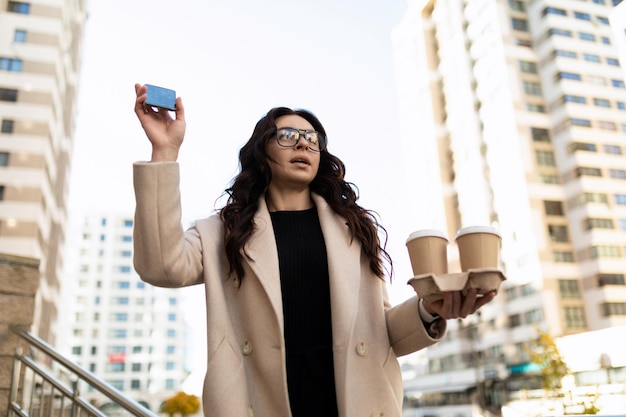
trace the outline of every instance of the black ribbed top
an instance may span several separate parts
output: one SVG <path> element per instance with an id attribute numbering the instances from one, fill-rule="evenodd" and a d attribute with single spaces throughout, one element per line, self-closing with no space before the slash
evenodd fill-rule
<path id="1" fill-rule="evenodd" d="M 337 416 L 337 407 L 334 376 L 329 277 L 325 243 L 316 208 L 302 211 L 283 211 L 270 213 L 273 225 L 278 251 L 283 306 L 287 377 L 290 404 L 293 417 L 324 416 Z"/>

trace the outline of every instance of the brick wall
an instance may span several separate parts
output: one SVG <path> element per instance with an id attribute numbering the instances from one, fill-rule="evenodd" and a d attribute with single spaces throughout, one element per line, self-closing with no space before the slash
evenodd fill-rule
<path id="1" fill-rule="evenodd" d="M 11 329 L 15 328 L 29 330 L 34 320 L 35 296 L 38 289 L 40 280 L 39 263 L 37 259 L 0 254 L 0 416 L 7 416 L 9 393 L 13 364 L 13 356 L 18 343 L 18 337 Z"/>

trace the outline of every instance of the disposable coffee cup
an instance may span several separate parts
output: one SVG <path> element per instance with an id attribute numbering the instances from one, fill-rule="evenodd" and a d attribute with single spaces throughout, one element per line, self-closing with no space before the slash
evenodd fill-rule
<path id="1" fill-rule="evenodd" d="M 411 233 L 407 239 L 406 244 L 411 262 L 412 269 L 415 276 L 430 273 L 437 275 L 443 275 L 448 273 L 447 250 L 448 240 L 445 234 L 439 230 L 429 229 L 423 229 Z"/>
<path id="2" fill-rule="evenodd" d="M 459 229 L 455 238 L 459 251 L 461 268 L 464 273 L 471 269 L 490 268 L 495 268 L 499 267 L 500 235 L 494 228 L 487 226 L 472 226 Z"/>

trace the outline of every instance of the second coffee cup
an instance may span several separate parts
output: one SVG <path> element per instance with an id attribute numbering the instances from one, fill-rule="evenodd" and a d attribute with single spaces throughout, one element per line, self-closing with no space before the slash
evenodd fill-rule
<path id="1" fill-rule="evenodd" d="M 464 273 L 471 269 L 490 268 L 497 268 L 499 264 L 500 236 L 498 232 L 493 228 L 488 226 L 471 226 L 460 229 L 457 233 L 455 240 L 458 246 L 461 268 Z"/>
<path id="2" fill-rule="evenodd" d="M 430 273 L 437 275 L 443 275 L 448 273 L 447 250 L 448 240 L 445 234 L 439 230 L 429 229 L 423 229 L 411 233 L 407 239 L 406 244 L 411 262 L 412 269 L 415 276 Z"/>

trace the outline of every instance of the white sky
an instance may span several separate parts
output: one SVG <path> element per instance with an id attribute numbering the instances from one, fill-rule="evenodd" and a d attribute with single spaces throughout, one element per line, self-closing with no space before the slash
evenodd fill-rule
<path id="1" fill-rule="evenodd" d="M 394 282 L 391 287 L 392 301 L 399 301 L 414 293 L 405 283 L 412 275 L 404 242 L 410 231 L 411 218 L 405 211 L 404 185 L 390 31 L 399 22 L 406 7 L 406 0 L 182 0 L 175 2 L 160 0 L 91 0 L 86 32 L 70 199 L 73 217 L 93 209 L 133 213 L 132 162 L 150 158 L 150 146 L 133 112 L 135 82 L 154 84 L 174 89 L 184 100 L 188 131 L 180 155 L 184 219 L 191 220 L 211 214 L 217 200 L 237 172 L 238 149 L 247 141 L 257 120 L 271 108 L 279 105 L 310 109 L 320 118 L 329 136 L 329 151 L 346 162 L 347 180 L 357 185 L 361 193 L 360 205 L 377 212 L 390 235 L 388 247 L 395 264 Z"/>

